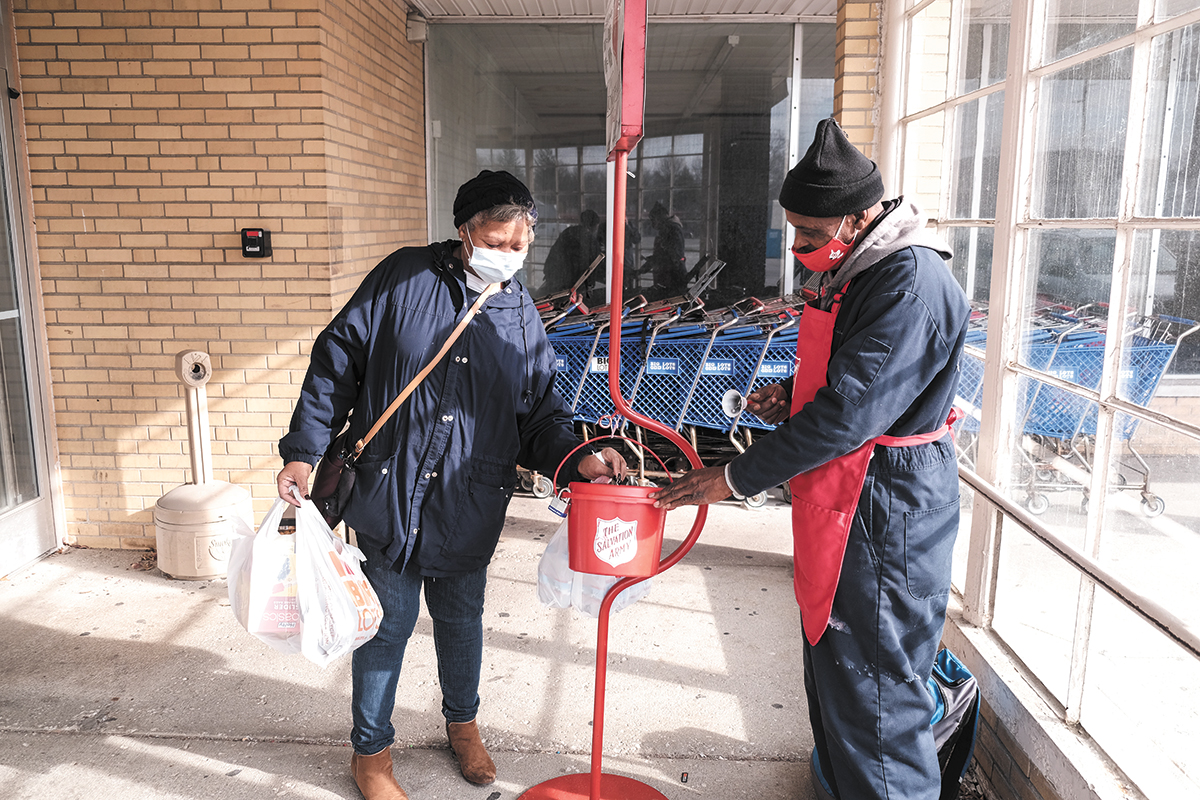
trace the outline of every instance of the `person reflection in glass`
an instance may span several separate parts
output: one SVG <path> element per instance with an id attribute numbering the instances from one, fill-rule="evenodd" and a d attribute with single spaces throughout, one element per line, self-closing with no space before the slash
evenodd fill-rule
<path id="1" fill-rule="evenodd" d="M 655 300 L 683 295 L 687 287 L 687 270 L 685 266 L 684 231 L 678 216 L 669 214 L 668 209 L 660 202 L 656 202 L 649 212 L 651 222 L 655 229 L 655 239 L 652 252 L 640 270 L 640 274 L 650 273 L 653 277 L 653 287 L 644 293 L 648 299 Z"/>
<path id="2" fill-rule="evenodd" d="M 601 229 L 599 214 L 589 209 L 582 212 L 579 224 L 570 226 L 563 230 L 551 248 L 543 265 L 544 281 L 539 293 L 543 297 L 565 291 L 572 287 L 603 249 L 599 234 Z M 580 294 L 587 294 L 582 286 Z"/>

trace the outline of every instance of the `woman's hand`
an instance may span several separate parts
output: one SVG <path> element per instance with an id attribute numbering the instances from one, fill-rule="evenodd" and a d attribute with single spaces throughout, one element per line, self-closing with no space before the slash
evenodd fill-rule
<path id="1" fill-rule="evenodd" d="M 654 506 L 670 510 L 683 505 L 701 505 L 715 503 L 730 497 L 732 493 L 725 479 L 724 466 L 719 466 L 690 471 L 658 491 L 647 496 L 655 501 Z"/>
<path id="2" fill-rule="evenodd" d="M 785 388 L 779 384 L 769 384 L 753 392 L 747 396 L 747 408 L 768 424 L 778 424 L 790 417 L 790 398 Z"/>
<path id="3" fill-rule="evenodd" d="M 613 448 L 605 448 L 599 453 L 599 457 L 592 455 L 586 456 L 579 465 L 578 471 L 582 477 L 589 481 L 603 475 L 611 477 L 618 481 L 623 480 L 627 470 L 627 464 L 622 455 Z"/>
<path id="4" fill-rule="evenodd" d="M 299 488 L 302 497 L 307 498 L 309 494 L 308 488 L 310 476 L 313 470 L 313 466 L 305 462 L 293 461 L 287 463 L 277 476 L 277 487 L 279 496 L 291 505 L 299 507 L 300 503 L 291 492 L 291 487 L 295 486 Z"/>

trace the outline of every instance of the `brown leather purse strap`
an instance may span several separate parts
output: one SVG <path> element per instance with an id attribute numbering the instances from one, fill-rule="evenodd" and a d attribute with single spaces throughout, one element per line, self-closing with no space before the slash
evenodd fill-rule
<path id="1" fill-rule="evenodd" d="M 355 444 L 352 460 L 357 460 L 366 446 L 395 412 L 442 359 L 473 318 L 479 313 L 487 299 L 497 292 L 502 284 L 493 283 L 484 288 L 465 316 L 457 325 L 436 355 L 407 385 L 377 420 L 365 436 Z"/>

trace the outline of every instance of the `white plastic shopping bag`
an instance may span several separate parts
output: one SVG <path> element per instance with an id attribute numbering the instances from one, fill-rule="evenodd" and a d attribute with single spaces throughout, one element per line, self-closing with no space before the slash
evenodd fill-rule
<path id="1" fill-rule="evenodd" d="M 278 527 L 287 503 L 279 498 L 265 517 L 256 533 L 238 518 L 234 523 L 238 529 L 232 543 L 227 572 L 229 600 L 235 617 L 247 631 L 282 653 L 299 653 L 301 649 L 301 622 L 297 588 L 295 536 L 279 534 Z"/>
<path id="2" fill-rule="evenodd" d="M 322 667 L 371 639 L 377 631 L 383 615 L 377 596 L 362 571 L 363 553 L 334 535 L 311 500 L 303 500 L 296 514 L 296 530 L 294 535 L 281 535 L 277 528 L 288 503 L 277 499 L 255 534 L 245 524 L 233 542 L 229 563 L 228 580 L 230 603 L 236 617 L 246 630 L 282 653 L 300 653 Z"/>
<path id="3" fill-rule="evenodd" d="M 606 594 L 618 578 L 578 572 L 570 569 L 569 562 L 568 522 L 564 519 L 544 551 L 538 566 L 538 597 L 543 604 L 555 608 L 574 608 L 592 617 L 598 617 L 602 602 Z M 651 579 L 646 579 L 622 591 L 614 601 L 612 607 L 613 612 L 620 611 L 648 594 L 651 586 Z"/>
<path id="4" fill-rule="evenodd" d="M 301 624 L 301 652 L 308 659 L 323 666 L 361 646 L 377 633 L 383 614 L 377 595 L 363 573 L 361 565 L 365 558 L 362 552 L 334 535 L 311 500 L 303 500 L 296 517 L 297 583 Z"/>

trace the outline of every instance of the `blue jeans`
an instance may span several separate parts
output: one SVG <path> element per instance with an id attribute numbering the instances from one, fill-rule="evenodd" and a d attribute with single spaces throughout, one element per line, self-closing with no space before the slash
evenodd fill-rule
<path id="1" fill-rule="evenodd" d="M 461 576 L 435 578 L 422 576 L 411 560 L 402 574 L 394 571 L 381 551 L 364 543 L 359 545 L 367 557 L 363 570 L 379 598 L 384 614 L 378 634 L 352 653 L 352 744 L 357 754 L 372 755 L 394 744 L 395 732 L 391 719 L 406 645 L 414 629 L 420 606 L 420 593 L 423 585 L 427 607 L 432 619 L 439 680 L 443 695 L 442 712 L 448 722 L 469 722 L 475 718 L 479 704 L 478 690 L 482 657 L 482 619 L 487 573 L 487 566 Z"/>

